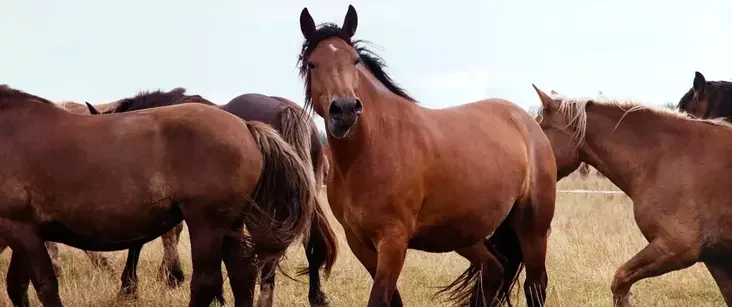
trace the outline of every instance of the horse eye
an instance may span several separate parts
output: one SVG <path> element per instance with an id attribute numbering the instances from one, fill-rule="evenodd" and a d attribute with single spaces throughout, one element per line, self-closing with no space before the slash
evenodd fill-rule
<path id="1" fill-rule="evenodd" d="M 361 63 L 361 59 L 360 58 L 356 58 L 355 62 L 354 60 L 354 65 L 359 65 L 357 64 Z"/>
<path id="2" fill-rule="evenodd" d="M 307 68 L 310 70 L 314 70 L 315 69 L 315 65 L 311 62 L 308 62 L 307 64 Z"/>

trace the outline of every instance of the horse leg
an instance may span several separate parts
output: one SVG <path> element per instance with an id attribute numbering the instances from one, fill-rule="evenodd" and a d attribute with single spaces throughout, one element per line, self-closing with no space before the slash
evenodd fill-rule
<path id="1" fill-rule="evenodd" d="M 164 254 L 159 270 L 159 277 L 166 281 L 167 285 L 172 288 L 176 288 L 184 281 L 185 277 L 181 267 L 179 256 L 177 248 L 179 242 L 180 234 L 183 229 L 183 222 L 181 222 L 172 229 L 161 236 Z"/>
<path id="2" fill-rule="evenodd" d="M 467 271 L 451 285 L 461 284 L 467 286 L 472 282 L 474 283 L 472 289 L 466 287 L 466 290 L 470 290 L 470 300 L 469 306 L 499 306 L 501 302 L 504 298 L 499 297 L 499 291 L 501 287 L 504 270 L 503 265 L 495 255 L 491 252 L 483 241 L 470 247 L 456 250 L 457 253 L 467 259 L 471 264 Z M 477 280 L 470 275 L 477 275 L 481 279 Z M 459 296 L 463 293 L 454 293 Z"/>
<path id="3" fill-rule="evenodd" d="M 728 263 L 724 263 L 724 260 L 720 261 L 714 262 L 704 262 L 705 265 L 710 272 L 723 296 L 724 299 L 727 306 L 732 306 L 732 266 Z"/>
<path id="4" fill-rule="evenodd" d="M 645 278 L 657 276 L 673 271 L 683 269 L 692 265 L 699 258 L 693 253 L 689 253 L 690 249 L 686 247 L 672 247 L 667 241 L 657 237 L 644 248 L 616 271 L 611 286 L 614 304 L 621 307 L 632 306 L 630 300 L 630 290 L 632 285 L 636 282 Z"/>
<path id="5" fill-rule="evenodd" d="M 344 224 L 344 230 L 348 245 L 353 253 L 369 273 L 374 280 L 377 270 L 378 257 L 377 253 L 372 246 L 363 244 Z M 395 289 L 391 298 L 391 307 L 399 307 L 403 306 L 402 300 L 398 289 Z M 385 305 L 389 306 L 388 301 Z M 373 286 L 376 286 L 375 282 Z"/>
<path id="6" fill-rule="evenodd" d="M 20 252 L 13 251 L 8 271 L 7 270 L 6 284 L 8 296 L 11 302 L 14 307 L 30 307 L 28 296 L 28 290 L 30 281 L 30 277 L 28 271 L 28 264 L 26 261 L 26 256 L 21 254 Z"/>
<path id="7" fill-rule="evenodd" d="M 376 239 L 376 264 L 375 273 L 373 276 L 373 283 L 367 306 L 371 307 L 396 305 L 393 297 L 397 290 L 396 284 L 405 260 L 407 248 L 407 240 L 405 236 L 401 236 L 404 232 L 398 229 L 392 230 L 383 229 L 381 233 L 388 234 Z M 359 248 L 363 251 L 365 249 L 361 243 Z M 402 306 L 401 302 L 397 302 L 398 306 Z"/>
<path id="8" fill-rule="evenodd" d="M 275 283 L 275 277 L 276 273 L 275 270 L 277 262 L 273 261 L 267 261 L 263 263 L 261 271 L 260 292 L 259 298 L 257 303 L 257 307 L 271 307 L 273 303 L 273 298 Z"/>
<path id="9" fill-rule="evenodd" d="M 137 298 L 138 294 L 138 278 L 136 270 L 138 263 L 140 254 L 143 244 L 129 249 L 128 250 L 126 263 L 121 277 L 121 288 L 119 294 L 120 297 L 126 297 Z"/>
<path id="10" fill-rule="evenodd" d="M 100 269 L 104 271 L 111 272 L 113 271 L 109 263 L 109 261 L 102 253 L 94 251 L 90 251 L 84 250 L 85 254 L 88 256 L 94 267 Z"/>
<path id="11" fill-rule="evenodd" d="M 325 244 L 320 236 L 311 235 L 309 239 L 303 243 L 308 264 L 309 284 L 309 292 L 308 297 L 311 307 L 330 307 L 326 294 L 321 290 L 320 269 L 320 264 L 325 257 L 321 251 L 322 251 Z M 311 233 L 314 231 L 311 227 Z"/>
<path id="12" fill-rule="evenodd" d="M 13 250 L 13 257 L 17 253 L 19 257 L 23 257 L 26 265 L 26 272 L 30 278 L 39 299 L 44 307 L 59 307 L 63 306 L 59 295 L 58 286 L 58 282 L 53 269 L 53 265 L 43 240 L 29 227 L 25 225 L 15 225 L 19 227 L 13 227 L 12 233 L 18 237 L 17 244 L 12 246 Z M 25 274 L 17 266 L 18 262 L 16 260 L 15 281 L 20 281 L 21 283 L 13 286 L 13 291 L 17 291 L 27 287 L 22 282 Z M 11 288 L 11 285 L 6 286 Z"/>
<path id="13" fill-rule="evenodd" d="M 241 226 L 238 229 L 234 229 L 232 234 L 227 235 L 224 239 L 223 246 L 223 260 L 228 273 L 236 307 L 248 307 L 253 306 L 254 289 L 258 275 L 258 271 L 253 252 L 248 248 L 247 239 L 243 233 Z"/>
<path id="14" fill-rule="evenodd" d="M 54 272 L 56 277 L 59 277 L 61 274 L 61 268 L 59 251 L 57 243 L 49 241 L 47 241 L 46 243 L 45 241 L 45 246 L 49 254 L 53 267 Z"/>
<path id="15" fill-rule="evenodd" d="M 201 221 L 193 221 L 185 220 L 188 226 L 190 237 L 193 269 L 190 286 L 191 292 L 189 307 L 208 307 L 214 299 L 217 293 L 221 290 L 223 283 L 221 268 L 223 245 L 224 237 L 229 228 L 216 228 Z"/>

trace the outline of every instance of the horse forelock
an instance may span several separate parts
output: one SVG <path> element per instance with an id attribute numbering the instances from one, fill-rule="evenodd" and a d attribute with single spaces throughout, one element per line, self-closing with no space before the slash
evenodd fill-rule
<path id="1" fill-rule="evenodd" d="M 304 79 L 305 97 L 304 108 L 309 111 L 312 109 L 311 80 L 307 64 L 307 60 L 320 42 L 329 38 L 337 37 L 341 39 L 354 49 L 360 57 L 363 64 L 389 91 L 413 103 L 418 102 L 413 98 L 390 77 L 385 70 L 386 65 L 383 59 L 367 47 L 369 42 L 362 40 L 351 40 L 337 24 L 328 22 L 319 25 L 318 28 L 310 38 L 303 41 L 301 52 L 298 57 L 298 62 L 299 76 Z"/>

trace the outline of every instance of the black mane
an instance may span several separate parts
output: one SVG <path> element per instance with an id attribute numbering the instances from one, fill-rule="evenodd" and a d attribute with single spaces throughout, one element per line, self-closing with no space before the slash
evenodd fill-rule
<path id="1" fill-rule="evenodd" d="M 732 82 L 724 81 L 706 81 L 706 88 L 708 104 L 708 112 L 713 111 L 721 117 L 725 117 L 732 120 Z M 686 110 L 687 105 L 693 100 L 694 91 L 692 87 L 680 100 L 677 106 L 681 110 Z"/>
<path id="2" fill-rule="evenodd" d="M 117 107 L 109 112 L 114 113 L 118 113 L 150 108 L 166 106 L 184 103 L 192 100 L 206 104 L 210 104 L 213 105 L 213 103 L 205 99 L 199 95 L 186 95 L 185 92 L 186 92 L 185 88 L 178 87 L 168 92 L 165 92 L 161 90 L 147 91 L 141 91 L 134 97 L 122 99 Z"/>
<path id="3" fill-rule="evenodd" d="M 413 98 L 393 80 L 385 71 L 386 65 L 382 58 L 366 47 L 367 41 L 359 40 L 352 41 L 339 26 L 333 23 L 322 23 L 310 39 L 306 39 L 303 44 L 301 52 L 298 58 L 298 67 L 300 76 L 305 80 L 305 104 L 306 108 L 311 105 L 312 101 L 310 86 L 310 74 L 309 76 L 306 60 L 315 49 L 319 42 L 332 37 L 337 37 L 343 40 L 356 50 L 362 62 L 374 75 L 379 81 L 393 93 L 414 103 L 418 102 Z"/>
<path id="4" fill-rule="evenodd" d="M 54 104 L 54 103 L 44 98 L 34 95 L 25 92 L 20 90 L 14 89 L 10 87 L 6 84 L 0 84 L 0 99 L 26 99 L 37 100 L 44 103 L 50 104 Z"/>

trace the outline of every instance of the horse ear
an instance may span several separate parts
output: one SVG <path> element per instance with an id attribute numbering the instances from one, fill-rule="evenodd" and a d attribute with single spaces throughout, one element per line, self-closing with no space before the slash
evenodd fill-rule
<path id="1" fill-rule="evenodd" d="M 351 5 L 350 4 L 342 26 L 343 31 L 347 34 L 349 38 L 355 35 L 358 23 L 358 17 L 355 8 Z"/>
<path id="2" fill-rule="evenodd" d="M 706 87 L 706 82 L 705 78 L 700 72 L 696 71 L 695 73 L 695 77 L 693 83 L 693 88 L 695 92 L 699 93 L 703 93 Z"/>
<path id="3" fill-rule="evenodd" d="M 100 114 L 100 113 L 94 106 L 87 102 L 85 102 L 89 110 L 92 115 Z"/>
<path id="4" fill-rule="evenodd" d="M 534 88 L 538 95 L 542 103 L 542 106 L 547 109 L 557 109 L 559 106 L 558 102 L 553 99 L 545 93 L 539 89 L 533 84 L 532 85 L 533 89 Z"/>
<path id="5" fill-rule="evenodd" d="M 316 29 L 314 21 L 307 8 L 303 8 L 300 15 L 300 25 L 301 31 L 305 39 L 310 40 L 313 34 L 315 33 Z"/>

